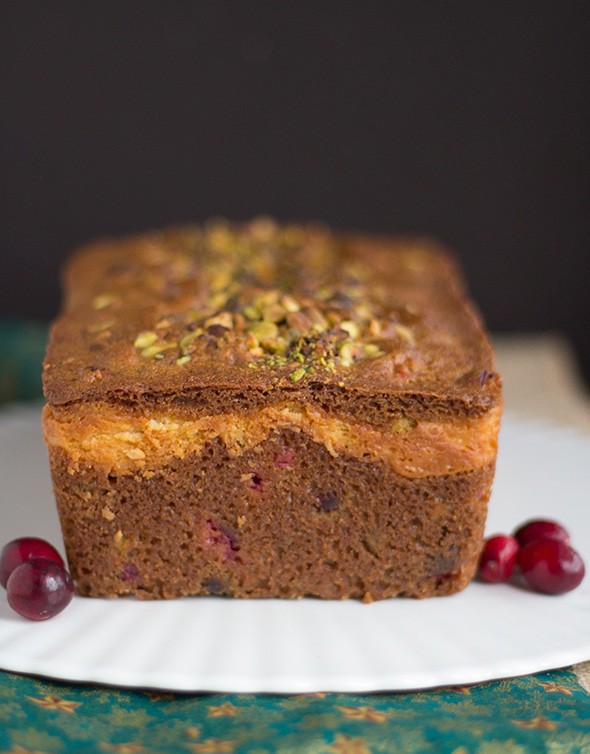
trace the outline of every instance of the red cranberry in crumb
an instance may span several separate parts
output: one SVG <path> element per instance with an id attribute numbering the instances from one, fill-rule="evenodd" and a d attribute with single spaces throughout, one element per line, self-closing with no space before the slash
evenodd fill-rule
<path id="1" fill-rule="evenodd" d="M 568 544 L 570 540 L 569 534 L 566 529 L 556 522 L 549 520 L 531 520 L 522 525 L 515 531 L 514 536 L 520 546 L 525 546 L 535 541 L 548 539 L 560 541 Z"/>
<path id="2" fill-rule="evenodd" d="M 497 535 L 489 538 L 485 543 L 483 550 L 480 556 L 479 567 L 479 578 L 489 583 L 499 583 L 508 580 L 512 574 L 514 567 L 516 563 L 519 546 L 516 540 L 512 537 L 508 535 Z"/>
<path id="3" fill-rule="evenodd" d="M 279 468 L 284 469 L 288 469 L 292 467 L 295 456 L 295 452 L 288 448 L 284 448 L 275 454 L 274 458 L 274 462 Z"/>
<path id="4" fill-rule="evenodd" d="M 525 582 L 533 589 L 550 594 L 563 594 L 576 588 L 582 582 L 585 572 L 585 568 L 582 560 L 578 553 L 565 542 L 554 539 L 547 539 L 534 541 L 521 548 L 518 555 L 518 564 Z"/>
<path id="5" fill-rule="evenodd" d="M 263 487 L 263 482 L 262 478 L 257 473 L 253 473 L 250 481 L 248 486 L 252 489 L 258 491 L 262 491 Z"/>
<path id="6" fill-rule="evenodd" d="M 340 501 L 335 494 L 330 492 L 331 493 L 323 493 L 317 496 L 316 501 L 317 506 L 324 512 L 330 512 L 335 510 L 340 507 Z"/>
<path id="7" fill-rule="evenodd" d="M 121 576 L 122 580 L 126 582 L 134 582 L 138 581 L 140 577 L 140 573 L 136 565 L 130 562 L 128 562 L 123 564 L 123 568 Z"/>
<path id="8" fill-rule="evenodd" d="M 49 543 L 42 539 L 31 537 L 24 537 L 13 540 L 5 545 L 0 556 L 0 584 L 6 588 L 8 580 L 13 570 L 24 562 L 36 558 L 42 558 L 54 561 L 63 567 L 64 563 L 63 559 L 54 547 Z"/>
<path id="9" fill-rule="evenodd" d="M 238 535 L 226 525 L 222 523 L 207 519 L 202 524 L 202 529 L 203 543 L 207 546 L 211 546 L 217 548 L 227 559 L 239 561 L 239 557 L 240 545 Z"/>
<path id="10" fill-rule="evenodd" d="M 74 588 L 72 580 L 67 572 L 60 564 L 53 560 L 39 558 L 26 561 L 14 569 L 7 582 L 7 597 L 9 605 L 22 616 L 31 620 L 40 621 L 53 617 L 59 613 L 69 604 L 72 599 Z"/>

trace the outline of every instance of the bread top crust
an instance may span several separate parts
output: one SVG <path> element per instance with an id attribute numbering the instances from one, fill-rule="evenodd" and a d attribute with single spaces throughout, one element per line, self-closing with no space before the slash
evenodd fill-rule
<path id="1" fill-rule="evenodd" d="M 501 383 L 494 366 L 493 353 L 477 312 L 467 297 L 454 258 L 428 239 L 388 238 L 333 233 L 320 226 L 279 226 L 264 217 L 241 225 L 218 220 L 201 227 L 174 228 L 127 238 L 97 242 L 77 252 L 66 267 L 64 308 L 53 326 L 44 366 L 44 386 L 47 399 L 54 406 L 82 401 L 121 401 L 134 406 L 173 403 L 206 413 L 229 400 L 235 408 L 292 396 L 298 400 L 338 405 L 340 412 L 365 414 L 377 422 L 383 404 L 404 411 L 481 414 L 501 402 Z"/>

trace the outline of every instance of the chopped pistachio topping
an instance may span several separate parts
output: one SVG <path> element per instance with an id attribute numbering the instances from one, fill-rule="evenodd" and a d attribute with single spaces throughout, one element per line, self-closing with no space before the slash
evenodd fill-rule
<path id="1" fill-rule="evenodd" d="M 263 320 L 269 321 L 275 323 L 280 323 L 286 319 L 287 311 L 281 304 L 275 303 L 267 306 L 262 309 L 262 314 Z"/>
<path id="2" fill-rule="evenodd" d="M 104 309 L 108 307 L 119 300 L 119 298 L 116 294 L 107 293 L 96 296 L 93 301 L 93 308 L 96 310 L 100 310 Z"/>
<path id="3" fill-rule="evenodd" d="M 379 346 L 373 343 L 366 343 L 363 347 L 364 352 L 367 357 L 373 357 L 373 358 L 377 356 L 384 355 L 384 352 L 380 350 Z"/>
<path id="4" fill-rule="evenodd" d="M 144 349 L 152 345 L 157 342 L 158 338 L 157 332 L 149 331 L 143 331 L 137 336 L 135 340 L 134 345 L 137 349 Z"/>
<path id="5" fill-rule="evenodd" d="M 190 347 L 199 336 L 204 332 L 199 328 L 191 332 L 190 332 L 179 340 L 179 345 L 182 351 L 184 351 Z"/>
<path id="6" fill-rule="evenodd" d="M 202 230 L 194 229 L 171 237 L 170 248 L 166 237 L 160 242 L 153 241 L 146 253 L 150 261 L 143 278 L 144 287 L 153 292 L 156 302 L 166 301 L 166 310 L 159 309 L 151 329 L 140 332 L 133 343 L 143 357 L 181 366 L 199 360 L 205 352 L 213 358 L 231 348 L 233 358 L 242 357 L 250 369 L 269 368 L 280 370 L 293 382 L 321 370 L 336 372 L 340 367 L 348 368 L 361 361 L 383 357 L 402 343 L 415 344 L 415 331 L 406 325 L 409 308 L 388 296 L 388 287 L 374 280 L 360 260 L 341 248 L 342 242 L 321 228 L 280 227 L 266 217 L 244 225 L 234 225 L 222 220 L 210 221 Z M 95 298 L 93 304 L 96 309 L 106 308 L 117 300 L 116 294 L 106 293 Z"/>
<path id="7" fill-rule="evenodd" d="M 285 294 L 281 299 L 281 303 L 286 311 L 291 313 L 300 311 L 300 306 L 296 299 L 290 294 Z"/>
<path id="8" fill-rule="evenodd" d="M 358 324 L 350 320 L 346 320 L 339 323 L 339 328 L 348 333 L 351 338 L 358 338 L 360 333 Z"/>
<path id="9" fill-rule="evenodd" d="M 218 325 L 227 329 L 231 329 L 233 326 L 233 321 L 231 313 L 227 312 L 222 312 L 219 314 L 214 316 L 207 319 L 204 323 L 204 327 L 207 328 L 216 325 Z"/>
<path id="10" fill-rule="evenodd" d="M 303 378 L 306 374 L 308 370 L 303 366 L 299 366 L 294 371 L 290 373 L 289 378 L 292 382 L 297 382 Z"/>
<path id="11" fill-rule="evenodd" d="M 267 341 L 271 341 L 277 338 L 278 334 L 278 327 L 273 322 L 263 321 L 252 326 L 250 331 L 254 338 L 260 343 Z"/>
<path id="12" fill-rule="evenodd" d="M 252 305 L 248 305 L 243 308 L 242 312 L 245 318 L 249 320 L 257 320 L 261 319 L 261 314 L 257 307 Z"/>
<path id="13" fill-rule="evenodd" d="M 141 350 L 141 356 L 147 359 L 159 356 L 166 351 L 177 347 L 176 343 L 155 343 Z"/>

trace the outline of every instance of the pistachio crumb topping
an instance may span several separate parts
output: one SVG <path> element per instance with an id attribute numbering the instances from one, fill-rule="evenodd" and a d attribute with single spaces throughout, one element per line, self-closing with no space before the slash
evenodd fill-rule
<path id="1" fill-rule="evenodd" d="M 290 373 L 289 378 L 293 382 L 297 382 L 303 378 L 306 374 L 308 370 L 303 366 L 298 366 L 294 371 Z"/>
<path id="2" fill-rule="evenodd" d="M 93 308 L 96 310 L 101 310 L 106 308 L 119 301 L 119 297 L 117 295 L 110 293 L 105 293 L 95 297 L 93 301 Z"/>
<path id="3" fill-rule="evenodd" d="M 134 342 L 134 346 L 139 349 L 145 349 L 150 346 L 156 343 L 158 339 L 157 333 L 150 331 L 144 331 L 139 333 Z"/>
<path id="4" fill-rule="evenodd" d="M 155 343 L 141 350 L 141 356 L 148 359 L 150 358 L 160 356 L 163 352 L 177 347 L 177 343 Z"/>
<path id="5" fill-rule="evenodd" d="M 293 384 L 320 371 L 336 372 L 340 368 L 349 368 L 359 362 L 384 356 L 394 348 L 407 350 L 415 345 L 415 332 L 403 322 L 413 322 L 401 303 L 391 302 L 372 279 L 357 257 L 348 263 L 347 251 L 337 239 L 325 230 L 295 226 L 279 226 L 266 217 L 241 226 L 218 220 L 206 224 L 203 228 L 175 236 L 167 254 L 156 255 L 152 244 L 149 249 L 150 267 L 143 280 L 147 288 L 154 291 L 155 300 L 170 301 L 170 309 L 159 312 L 152 327 L 137 334 L 133 344 L 143 358 L 183 366 L 206 353 L 213 355 L 221 349 L 231 349 L 233 356 L 240 355 L 248 369 L 271 368 L 283 372 Z M 106 308 L 117 301 L 117 294 L 102 294 L 94 299 L 94 309 Z"/>

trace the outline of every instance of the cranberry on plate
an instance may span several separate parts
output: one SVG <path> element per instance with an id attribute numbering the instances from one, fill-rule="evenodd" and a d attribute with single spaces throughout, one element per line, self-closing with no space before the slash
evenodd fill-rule
<path id="1" fill-rule="evenodd" d="M 28 619 L 38 621 L 46 620 L 60 613 L 71 602 L 74 591 L 74 586 L 71 578 L 65 568 L 54 560 L 43 558 L 38 558 L 25 561 L 16 567 L 12 572 L 7 583 L 7 597 L 9 605 L 18 613 Z"/>
<path id="2" fill-rule="evenodd" d="M 547 519 L 533 519 L 521 524 L 514 532 L 513 536 L 505 535 L 496 535 L 486 540 L 480 556 L 478 576 L 480 580 L 495 583 L 503 582 L 514 577 L 514 583 L 548 594 L 564 594 L 576 588 L 584 578 L 585 566 L 579 554 L 571 547 L 569 532 L 558 522 Z"/>
<path id="3" fill-rule="evenodd" d="M 479 568 L 479 578 L 489 583 L 498 583 L 503 582 L 509 579 L 516 564 L 519 546 L 516 540 L 512 537 L 508 535 L 496 535 L 487 539 L 480 557 Z"/>
<path id="4" fill-rule="evenodd" d="M 568 531 L 561 525 L 555 521 L 544 519 L 536 519 L 529 521 L 522 525 L 515 531 L 513 536 L 521 546 L 525 546 L 535 541 L 548 539 L 561 541 L 569 545 L 570 537 Z"/>
<path id="5" fill-rule="evenodd" d="M 564 542 L 556 539 L 535 540 L 520 549 L 518 555 L 518 564 L 525 582 L 533 589 L 549 594 L 563 594 L 576 588 L 584 578 L 585 570 L 584 564 L 580 556 L 574 549 Z"/>
<path id="6" fill-rule="evenodd" d="M 28 537 L 23 537 L 11 541 L 4 546 L 0 555 L 0 584 L 6 588 L 8 580 L 13 570 L 20 565 L 25 562 L 32 559 L 41 558 L 51 560 L 64 567 L 64 562 L 62 558 L 55 548 L 48 542 L 40 538 Z"/>

